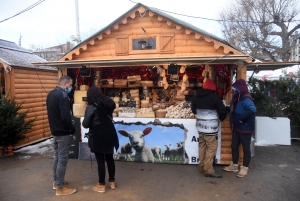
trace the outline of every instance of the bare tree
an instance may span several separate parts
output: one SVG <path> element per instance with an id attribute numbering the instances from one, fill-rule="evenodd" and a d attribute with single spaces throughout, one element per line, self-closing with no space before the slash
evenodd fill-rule
<path id="1" fill-rule="evenodd" d="M 234 0 L 230 6 L 226 10 L 224 9 L 220 14 L 222 29 L 223 34 L 226 40 L 231 44 L 242 51 L 249 54 L 258 59 L 265 61 L 276 61 L 281 60 L 285 61 L 289 60 L 291 52 L 292 44 L 290 40 L 294 35 L 296 30 L 300 28 L 300 20 L 299 15 L 300 9 L 298 0 Z"/>

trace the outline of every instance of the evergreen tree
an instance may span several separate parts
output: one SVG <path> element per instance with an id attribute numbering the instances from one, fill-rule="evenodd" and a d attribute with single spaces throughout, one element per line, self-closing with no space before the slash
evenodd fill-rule
<path id="1" fill-rule="evenodd" d="M 22 104 L 25 102 L 19 104 L 14 100 L 16 99 L 10 100 L 8 100 L 7 97 L 3 97 L 5 98 L 0 99 L 0 148 L 5 149 L 10 146 L 14 146 L 15 145 L 20 141 L 26 139 L 26 135 L 25 134 L 32 129 L 33 123 L 36 119 L 31 119 L 26 122 L 25 121 L 28 111 L 24 112 L 25 113 L 18 114 L 18 111 L 22 108 Z"/>
<path id="2" fill-rule="evenodd" d="M 277 80 L 259 80 L 254 78 L 249 81 L 250 88 L 250 92 L 254 100 L 254 102 L 257 108 L 257 116 L 280 117 L 288 117 L 291 121 L 291 126 L 300 127 L 300 72 L 299 70 L 295 75 L 289 75 L 285 72 L 283 72 L 284 75 Z"/>

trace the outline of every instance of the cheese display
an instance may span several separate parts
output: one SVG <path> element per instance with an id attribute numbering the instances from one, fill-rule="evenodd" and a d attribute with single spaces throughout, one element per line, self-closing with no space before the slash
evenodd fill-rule
<path id="1" fill-rule="evenodd" d="M 76 90 L 74 93 L 74 97 L 73 112 L 73 116 L 74 116 L 78 118 L 84 116 L 87 105 L 87 102 L 82 99 L 87 97 L 87 91 L 89 87 L 88 85 L 81 85 L 80 88 L 80 90 Z"/>
<path id="2" fill-rule="evenodd" d="M 153 108 L 139 108 L 141 109 L 137 109 L 136 112 L 136 117 L 155 117 L 155 114 L 153 110 L 151 109 Z"/>
<path id="3" fill-rule="evenodd" d="M 192 112 L 191 107 L 189 102 L 184 101 L 182 102 L 178 102 L 178 104 L 169 106 L 166 110 L 167 112 L 165 117 L 168 118 L 194 118 L 194 114 Z"/>
<path id="4" fill-rule="evenodd" d="M 121 107 L 119 108 L 118 117 L 136 117 L 136 108 L 128 107 Z"/>
<path id="5" fill-rule="evenodd" d="M 85 103 L 85 100 L 84 102 L 82 98 L 85 97 L 87 97 L 87 91 L 85 90 L 76 90 L 74 93 L 74 103 Z"/>
<path id="6" fill-rule="evenodd" d="M 127 87 L 127 79 L 114 79 L 113 83 L 115 88 L 120 87 Z"/>

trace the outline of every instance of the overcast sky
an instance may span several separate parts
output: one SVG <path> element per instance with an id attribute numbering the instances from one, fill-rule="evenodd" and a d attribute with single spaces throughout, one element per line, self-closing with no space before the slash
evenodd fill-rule
<path id="1" fill-rule="evenodd" d="M 70 39 L 71 35 L 76 35 L 75 10 L 75 0 L 46 0 L 28 11 L 6 21 L 0 23 L 0 39 L 2 39 L 19 43 L 20 34 L 22 35 L 22 39 L 21 43 L 22 47 L 27 48 L 32 44 L 37 45 L 42 45 L 43 47 L 52 46 L 64 43 Z M 79 8 L 79 20 L 80 33 L 83 39 L 110 23 L 137 4 L 127 0 L 78 0 Z M 233 1 L 231 0 L 143 0 L 137 1 L 148 6 L 177 13 L 194 16 L 217 19 L 220 12 L 225 5 Z M 39 1 L 40 0 L 0 0 L 0 21 L 10 17 Z M 217 36 L 222 37 L 219 24 L 217 22 L 173 15 L 175 17 L 188 22 L 196 26 Z M 133 0 L 131 1 L 138 2 Z"/>

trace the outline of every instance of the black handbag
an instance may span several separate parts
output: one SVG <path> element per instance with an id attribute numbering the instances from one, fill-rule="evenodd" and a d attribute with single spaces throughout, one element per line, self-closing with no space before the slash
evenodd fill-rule
<path id="1" fill-rule="evenodd" d="M 84 138 L 88 138 L 88 145 L 90 149 L 93 149 L 94 148 L 93 143 L 93 133 L 92 132 L 88 132 L 87 134 L 86 132 Z"/>

